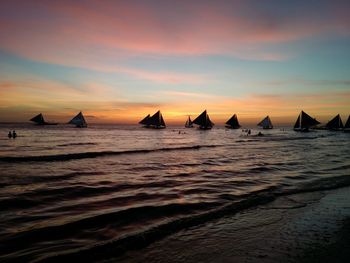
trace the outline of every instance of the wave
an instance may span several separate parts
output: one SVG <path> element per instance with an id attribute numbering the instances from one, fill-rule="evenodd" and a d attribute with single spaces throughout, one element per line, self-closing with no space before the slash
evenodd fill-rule
<path id="1" fill-rule="evenodd" d="M 309 136 L 305 137 L 260 137 L 270 141 L 291 141 L 308 140 L 314 140 L 320 138 L 317 136 Z"/>
<path id="2" fill-rule="evenodd" d="M 25 185 L 38 183 L 59 182 L 72 179 L 77 177 L 84 176 L 89 176 L 104 175 L 107 173 L 99 171 L 95 171 L 93 172 L 73 172 L 57 175 L 40 175 L 28 177 L 17 177 L 15 182 L 7 180 L 6 182 L 2 182 L 0 183 L 0 187 L 4 187 L 16 185 L 18 186 L 21 185 Z"/>
<path id="3" fill-rule="evenodd" d="M 52 239 L 64 239 L 73 234 L 79 234 L 82 229 L 94 229 L 95 231 L 102 226 L 119 227 L 126 226 L 132 223 L 135 224 L 139 224 L 150 219 L 154 220 L 155 219 L 163 220 L 169 217 L 183 216 L 187 214 L 198 212 L 218 206 L 220 204 L 216 202 L 202 202 L 198 203 L 172 203 L 163 205 L 155 206 L 150 205 L 148 206 L 134 207 L 123 210 L 110 212 L 102 214 L 92 215 L 69 222 L 61 222 L 56 225 L 44 225 L 39 228 L 34 229 L 28 228 L 16 233 L 15 235 L 5 235 L 1 237 L 2 245 L 1 254 L 7 254 L 12 252 L 14 248 L 18 251 L 27 247 L 29 243 L 45 242 L 49 236 Z M 27 259 L 23 259 L 23 262 L 27 262 Z"/>
<path id="4" fill-rule="evenodd" d="M 4 157 L 0 157 L 0 162 L 16 163 L 23 162 L 44 162 L 61 161 L 65 161 L 81 159 L 101 157 L 107 156 L 111 156 L 131 154 L 150 153 L 154 152 L 169 151 L 174 151 L 195 150 L 205 148 L 221 147 L 225 145 L 193 145 L 195 146 L 172 147 L 168 148 L 148 149 L 141 149 L 121 151 L 111 151 L 89 152 L 74 153 L 53 155 L 29 156 L 20 156 Z"/>
<path id="5" fill-rule="evenodd" d="M 53 254 L 37 259 L 31 262 L 61 262 L 67 259 L 75 259 L 90 262 L 101 259 L 105 259 L 109 257 L 118 256 L 131 249 L 140 248 L 144 247 L 155 241 L 186 228 L 193 227 L 229 214 L 234 214 L 241 210 L 258 205 L 260 205 L 274 200 L 274 196 L 271 194 L 261 194 L 259 195 L 251 196 L 250 198 L 224 205 L 219 208 L 215 208 L 205 212 L 195 215 L 182 217 L 168 222 L 151 227 L 147 230 L 104 242 L 80 249 L 74 249 L 58 254 Z"/>
<path id="6" fill-rule="evenodd" d="M 86 142 L 88 143 L 71 143 L 56 145 L 59 147 L 73 146 L 77 146 L 90 145 L 96 145 L 96 143 Z"/>
<path id="7" fill-rule="evenodd" d="M 143 183 L 121 183 L 105 186 L 107 185 L 96 187 L 78 184 L 76 185 L 72 184 L 68 187 L 61 187 L 46 189 L 41 188 L 33 191 L 20 194 L 15 197 L 0 199 L 0 211 L 7 210 L 9 206 L 12 209 L 28 209 L 34 206 L 51 203 L 49 202 L 60 200 L 71 200 L 78 198 L 96 196 L 129 190 L 140 189 L 165 188 L 176 187 L 182 183 L 175 180 L 167 180 L 163 181 L 158 181 Z M 143 196 L 136 196 L 138 201 L 146 199 Z"/>
<path id="8" fill-rule="evenodd" d="M 280 196 L 287 196 L 300 193 L 328 190 L 350 186 L 350 180 L 349 176 L 340 176 L 335 178 L 325 178 L 309 184 L 305 184 L 304 188 L 290 189 L 282 192 L 273 187 L 264 191 L 258 192 L 242 200 L 235 196 L 226 196 L 225 200 L 230 200 L 231 202 L 198 214 L 183 217 L 154 226 L 146 230 L 96 244 L 81 248 L 68 250 L 62 253 L 48 254 L 31 262 L 61 262 L 65 260 L 77 260 L 89 262 L 120 256 L 129 250 L 142 248 L 160 239 L 184 229 L 197 226 L 204 223 L 250 208 L 265 204 L 273 201 Z"/>

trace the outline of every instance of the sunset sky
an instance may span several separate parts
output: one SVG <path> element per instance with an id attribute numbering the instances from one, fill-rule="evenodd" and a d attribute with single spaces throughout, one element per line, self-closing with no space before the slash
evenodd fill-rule
<path id="1" fill-rule="evenodd" d="M 61 1 L 43 0 L 2 0 L 0 11 L 0 121 L 26 121 L 40 111 L 51 120 L 66 121 L 81 109 L 91 122 L 135 123 L 145 115 L 161 109 L 167 123 L 183 123 L 188 114 L 195 116 L 206 108 L 215 123 L 222 123 L 236 112 L 241 122 L 255 122 L 268 115 L 278 123 L 293 123 L 301 109 L 324 122 L 339 112 L 345 120 L 350 112 L 350 1 L 294 0 L 257 1 L 185 0 L 131 0 L 123 1 L 111 0 Z"/>

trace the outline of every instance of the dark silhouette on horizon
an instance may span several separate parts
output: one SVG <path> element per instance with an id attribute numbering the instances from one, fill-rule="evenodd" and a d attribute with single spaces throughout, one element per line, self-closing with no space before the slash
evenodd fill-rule
<path id="1" fill-rule="evenodd" d="M 160 111 L 159 109 L 154 115 L 150 116 L 150 114 L 149 114 L 142 120 L 138 123 L 143 125 L 143 127 L 147 128 L 158 129 L 162 129 L 166 128 L 166 124 Z"/>
<path id="2" fill-rule="evenodd" d="M 235 114 L 225 123 L 226 125 L 225 127 L 232 129 L 238 129 L 242 126 L 239 123 L 238 119 L 236 114 Z"/>
<path id="3" fill-rule="evenodd" d="M 79 113 L 68 122 L 68 124 L 71 124 L 76 125 L 77 128 L 87 128 L 87 123 L 81 111 Z"/>
<path id="4" fill-rule="evenodd" d="M 257 126 L 259 126 L 263 128 L 264 129 L 273 129 L 273 126 L 271 120 L 269 116 L 266 116 L 262 121 L 257 124 Z"/>
<path id="5" fill-rule="evenodd" d="M 39 114 L 29 120 L 33 122 L 37 125 L 56 125 L 59 123 L 46 122 L 44 118 L 42 113 Z"/>
<path id="6" fill-rule="evenodd" d="M 185 128 L 193 128 L 193 123 L 190 117 L 190 115 L 189 115 L 187 120 L 185 124 Z"/>
<path id="7" fill-rule="evenodd" d="M 210 119 L 208 113 L 207 115 L 207 110 L 205 110 L 192 122 L 197 125 L 198 125 L 198 128 L 203 130 L 207 130 L 212 128 L 214 125 L 214 124 Z"/>
<path id="8" fill-rule="evenodd" d="M 296 131 L 303 132 L 308 132 L 310 128 L 314 127 L 319 124 L 321 123 L 314 118 L 313 118 L 309 115 L 303 111 L 302 110 L 298 117 L 294 126 L 294 130 Z"/>

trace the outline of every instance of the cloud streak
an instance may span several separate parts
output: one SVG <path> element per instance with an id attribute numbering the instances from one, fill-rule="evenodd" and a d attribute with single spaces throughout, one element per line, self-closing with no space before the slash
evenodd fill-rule
<path id="1" fill-rule="evenodd" d="M 246 59 L 267 60 L 283 60 L 294 55 L 287 52 L 281 52 L 266 50 L 267 46 L 296 41 L 306 38 L 331 34 L 349 35 L 350 22 L 338 5 L 319 3 L 320 7 L 317 14 L 313 6 L 297 4 L 294 8 L 299 18 L 292 17 L 283 9 L 276 11 L 271 4 L 266 3 L 265 8 L 254 5 L 254 1 L 204 1 L 199 4 L 195 1 L 180 1 L 175 3 L 168 1 L 105 1 L 102 6 L 99 1 L 29 1 L 24 2 L 14 0 L 2 4 L 0 34 L 1 41 L 0 48 L 31 59 L 67 65 L 81 65 L 80 61 L 85 61 L 84 65 L 88 67 L 106 57 L 114 58 L 116 62 L 130 56 L 154 55 L 159 56 L 191 56 L 224 54 Z M 347 7 L 346 2 L 341 3 Z"/>
<path id="2" fill-rule="evenodd" d="M 76 110 L 72 105 L 102 120 L 135 121 L 146 113 L 162 108 L 170 120 L 177 121 L 189 113 L 196 114 L 206 107 L 221 121 L 230 113 L 236 112 L 247 118 L 268 113 L 290 116 L 295 114 L 295 109 L 306 109 L 326 113 L 322 110 L 346 112 L 349 108 L 344 99 L 349 97 L 347 91 L 341 95 L 340 91 L 349 86 L 349 80 L 341 77 L 348 73 L 344 70 L 325 76 L 316 64 L 309 63 L 318 77 L 298 74 L 298 62 L 293 64 L 293 59 L 297 59 L 300 50 L 296 47 L 310 40 L 315 41 L 350 38 L 349 2 L 343 1 L 317 1 L 317 8 L 313 1 L 278 2 L 267 0 L 238 1 L 228 0 L 208 1 L 132 0 L 128 1 L 96 0 L 70 1 L 30 0 L 26 1 L 15 0 L 2 3 L 0 15 L 0 54 L 15 54 L 16 62 L 11 61 L 24 71 L 29 70 L 27 65 L 31 63 L 39 68 L 37 76 L 26 78 L 18 72 L 9 72 L 17 67 L 1 61 L 0 66 L 5 68 L 0 84 L 0 110 L 4 113 L 25 109 L 29 111 L 46 110 L 53 113 L 62 110 L 62 116 Z M 75 76 L 62 76 L 61 67 L 55 67 L 56 73 L 46 73 L 47 63 L 64 66 L 65 70 L 79 72 L 80 81 L 75 81 Z M 280 87 L 289 87 L 285 94 L 273 95 L 271 91 Z M 275 75 L 283 80 L 269 81 L 265 73 Z M 338 87 L 333 93 L 316 92 L 327 88 Z M 314 91 L 308 95 L 305 88 L 310 88 Z M 256 84 L 261 85 L 265 88 L 255 89 Z M 270 71 L 265 70 L 266 65 L 271 65 Z M 231 94 L 240 94 L 234 99 Z"/>

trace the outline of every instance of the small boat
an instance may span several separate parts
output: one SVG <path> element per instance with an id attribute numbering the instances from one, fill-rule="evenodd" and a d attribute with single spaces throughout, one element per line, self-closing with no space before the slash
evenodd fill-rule
<path id="1" fill-rule="evenodd" d="M 338 131 L 343 129 L 344 127 L 340 116 L 339 114 L 337 115 L 331 120 L 326 124 L 326 128 L 330 130 Z"/>
<path id="2" fill-rule="evenodd" d="M 273 129 L 273 126 L 271 120 L 269 116 L 266 116 L 262 121 L 257 124 L 257 126 L 259 126 L 263 128 L 264 129 Z"/>
<path id="3" fill-rule="evenodd" d="M 238 121 L 237 115 L 235 113 L 226 123 L 226 128 L 235 129 L 239 129 L 241 126 Z"/>
<path id="4" fill-rule="evenodd" d="M 144 125 L 145 128 L 162 129 L 166 128 L 166 124 L 165 123 L 162 115 L 159 109 L 153 116 L 147 115 L 143 120 L 139 122 L 140 124 Z"/>
<path id="5" fill-rule="evenodd" d="M 46 122 L 41 112 L 40 114 L 39 114 L 29 120 L 33 122 L 37 125 L 56 125 L 59 123 Z"/>
<path id="6" fill-rule="evenodd" d="M 314 118 L 313 118 L 303 111 L 302 110 L 298 117 L 294 126 L 294 130 L 297 131 L 304 132 L 308 132 L 309 130 L 309 128 L 311 128 L 321 123 Z"/>
<path id="7" fill-rule="evenodd" d="M 189 115 L 187 120 L 185 124 L 185 127 L 188 128 L 193 128 L 193 123 L 190 117 L 190 115 Z"/>
<path id="8" fill-rule="evenodd" d="M 87 128 L 87 123 L 82 113 L 83 112 L 79 112 L 76 116 L 69 121 L 68 124 L 71 124 L 76 125 L 77 128 Z"/>
<path id="9" fill-rule="evenodd" d="M 214 125 L 214 124 L 210 119 L 208 113 L 207 115 L 207 110 L 204 110 L 193 122 L 194 124 L 199 125 L 198 128 L 203 130 L 207 130 L 212 128 Z"/>
<path id="10" fill-rule="evenodd" d="M 350 132 L 350 114 L 349 116 L 343 130 L 345 132 Z"/>
<path id="11" fill-rule="evenodd" d="M 150 117 L 150 114 L 148 114 L 145 118 L 140 121 L 139 124 L 140 124 L 144 125 L 144 127 L 148 127 L 149 126 L 148 121 Z"/>

